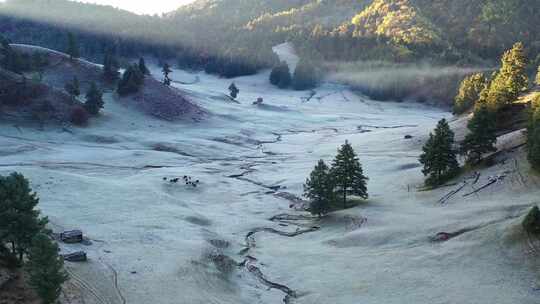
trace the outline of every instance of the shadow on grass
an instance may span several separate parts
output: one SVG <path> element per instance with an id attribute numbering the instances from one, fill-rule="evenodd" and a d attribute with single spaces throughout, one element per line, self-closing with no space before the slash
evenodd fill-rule
<path id="1" fill-rule="evenodd" d="M 372 201 L 358 197 L 357 197 L 352 196 L 347 198 L 347 202 L 345 206 L 344 207 L 343 201 L 337 201 L 332 204 L 329 212 L 331 213 L 334 212 L 351 209 L 359 207 L 367 207 L 372 204 Z"/>

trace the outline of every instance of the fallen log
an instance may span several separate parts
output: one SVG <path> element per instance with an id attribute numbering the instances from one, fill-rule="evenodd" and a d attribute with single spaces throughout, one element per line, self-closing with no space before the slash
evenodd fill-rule
<path id="1" fill-rule="evenodd" d="M 463 197 L 467 197 L 469 196 L 477 193 L 502 180 L 507 176 L 505 175 L 497 175 L 499 176 L 491 177 L 490 176 L 488 183 L 473 191 L 464 195 L 463 196 Z"/>

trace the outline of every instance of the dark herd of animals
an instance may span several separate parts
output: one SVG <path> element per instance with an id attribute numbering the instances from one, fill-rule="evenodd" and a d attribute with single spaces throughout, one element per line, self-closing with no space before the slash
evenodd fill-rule
<path id="1" fill-rule="evenodd" d="M 195 188 L 200 184 L 200 181 L 198 180 L 192 180 L 192 177 L 184 175 L 182 178 L 172 178 L 170 179 L 166 177 L 163 178 L 164 181 L 168 181 L 171 183 L 176 184 L 182 181 L 179 181 L 182 179 L 186 186 L 191 186 Z"/>

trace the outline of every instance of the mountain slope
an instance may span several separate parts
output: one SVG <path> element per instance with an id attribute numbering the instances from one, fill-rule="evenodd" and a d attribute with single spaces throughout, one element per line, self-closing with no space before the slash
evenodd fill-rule
<path id="1" fill-rule="evenodd" d="M 303 55 L 317 59 L 348 61 L 363 59 L 399 61 L 413 61 L 426 59 L 451 63 L 490 60 L 494 63 L 501 53 L 516 41 L 524 41 L 533 56 L 540 50 L 540 33 L 531 26 L 540 22 L 540 2 L 520 0 L 335 0 L 198 0 L 161 17 L 140 16 L 109 7 L 78 3 L 65 0 L 9 0 L 0 6 L 0 31 L 15 41 L 61 48 L 65 41 L 62 31 L 76 31 L 83 37 L 85 54 L 102 54 L 105 45 L 115 45 L 120 53 L 127 56 L 151 52 L 161 57 L 182 57 L 184 61 L 196 62 L 198 67 L 226 58 L 240 58 L 254 63 L 257 68 L 272 64 L 270 47 L 291 40 L 302 50 Z"/>

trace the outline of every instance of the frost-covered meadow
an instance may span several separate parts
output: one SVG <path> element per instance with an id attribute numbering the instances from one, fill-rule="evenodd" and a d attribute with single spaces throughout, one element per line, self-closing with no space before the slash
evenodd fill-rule
<path id="1" fill-rule="evenodd" d="M 417 160 L 424 139 L 440 118 L 451 116 L 442 110 L 417 104 L 371 101 L 338 84 L 325 84 L 312 92 L 279 90 L 268 84 L 268 73 L 234 79 L 240 91 L 237 103 L 224 96 L 231 81 L 204 74 L 174 70 L 173 84 L 187 93 L 190 99 L 209 112 L 203 121 L 165 122 L 146 116 L 115 101 L 110 93 L 106 94 L 106 107 L 102 117 L 93 121 L 89 127 L 66 132 L 56 127 L 47 127 L 42 132 L 26 126 L 0 125 L 0 173 L 20 171 L 30 178 L 41 199 L 40 208 L 51 220 L 53 230 L 80 228 L 91 238 L 92 245 L 62 245 L 63 252 L 87 250 L 90 260 L 87 264 L 67 264 L 75 285 L 82 288 L 86 303 L 170 304 L 175 303 L 198 304 L 281 303 L 286 295 L 281 289 L 271 288 L 248 269 L 259 269 L 269 281 L 288 287 L 296 293 L 290 303 L 314 304 L 397 303 L 538 303 L 540 285 L 534 272 L 538 267 L 520 231 L 519 218 L 537 197 L 533 178 L 519 179 L 513 162 L 482 171 L 479 183 L 485 182 L 489 176 L 511 170 L 508 179 L 483 192 L 465 198 L 458 196 L 443 205 L 436 202 L 452 188 L 426 192 L 418 191 L 423 180 Z M 292 202 L 284 196 L 301 196 L 303 182 L 319 158 L 331 162 L 337 148 L 348 139 L 357 152 L 368 176 L 370 199 L 359 207 L 332 214 L 322 220 L 269 221 L 277 214 L 306 215 L 290 208 Z M 252 248 L 245 253 L 246 234 L 256 228 L 271 228 L 287 233 L 316 226 L 321 229 L 292 237 L 261 231 L 251 238 Z M 435 243 L 429 239 L 440 231 L 470 230 L 447 242 Z M 247 264 L 226 270 L 217 266 L 216 256 Z M 181 182 L 184 175 L 201 182 L 196 188 Z M 265 100 L 262 106 L 251 105 L 259 96 Z M 169 178 L 181 177 L 179 183 L 170 183 Z M 159 79 L 160 75 L 157 66 L 152 72 Z"/>

